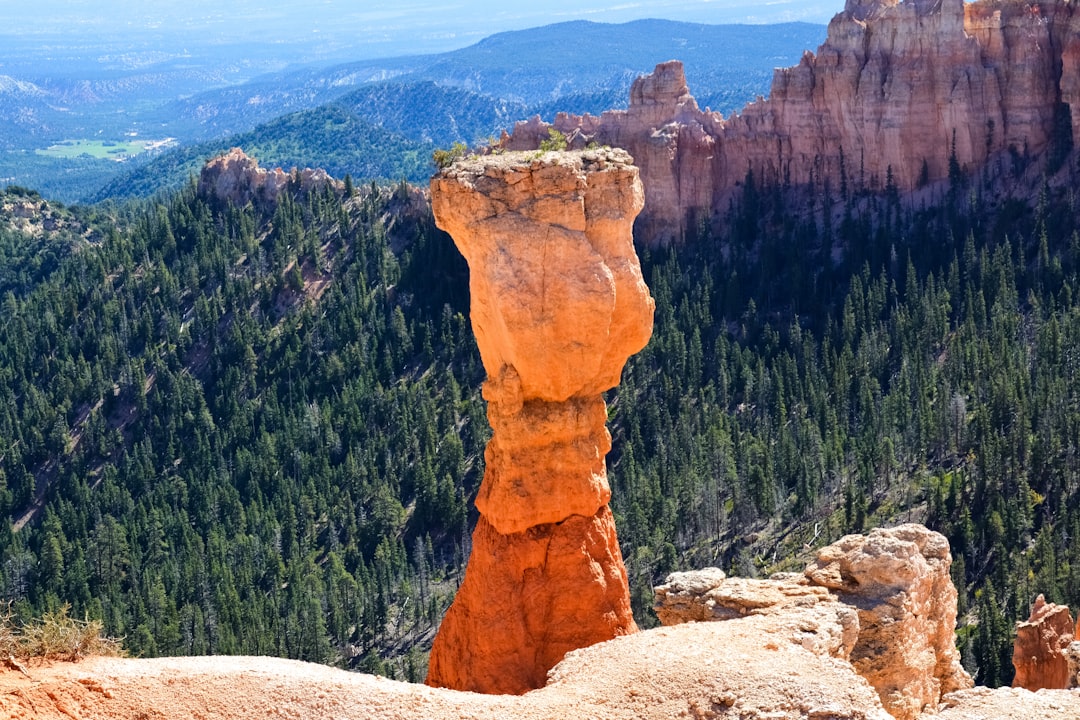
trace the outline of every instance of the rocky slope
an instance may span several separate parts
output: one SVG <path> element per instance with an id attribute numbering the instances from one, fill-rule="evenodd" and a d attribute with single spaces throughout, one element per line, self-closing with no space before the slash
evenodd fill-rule
<path id="1" fill-rule="evenodd" d="M 629 110 L 605 112 L 600 117 L 558 115 L 553 125 L 581 145 L 591 141 L 626 148 L 641 168 L 647 201 L 637 227 L 640 236 L 656 245 L 681 240 L 701 223 L 726 212 L 730 199 L 750 172 L 758 182 L 817 187 L 828 181 L 833 192 L 883 189 L 890 184 L 903 192 L 949 176 L 950 166 L 971 171 L 1000 156 L 1063 155 L 1080 137 L 1080 11 L 1068 0 L 1029 3 L 1021 0 L 980 0 L 966 5 L 962 0 L 851 0 L 829 25 L 828 38 L 815 54 L 807 52 L 797 66 L 776 70 L 769 98 L 752 103 L 730 118 L 699 108 L 687 89 L 681 63 L 664 63 L 632 86 Z M 520 149 L 532 147 L 547 134 L 547 125 L 537 119 L 518 125 L 505 146 Z"/>
<path id="2" fill-rule="evenodd" d="M 935 710 L 945 694 L 970 688 L 974 683 L 962 667 L 954 642 L 958 598 L 949 576 L 951 560 L 947 538 L 920 525 L 908 524 L 888 529 L 876 529 L 868 535 L 850 535 L 821 550 L 802 575 L 781 575 L 769 580 L 726 579 L 718 569 L 672 575 L 656 592 L 658 617 L 666 624 L 700 620 L 719 620 L 760 614 L 789 616 L 796 609 L 816 608 L 835 615 L 840 626 L 827 633 L 819 629 L 804 636 L 804 647 L 836 636 L 838 640 L 825 642 L 830 655 L 846 660 L 876 690 L 885 709 L 898 720 L 915 720 L 921 713 Z"/>
<path id="3" fill-rule="evenodd" d="M 432 178 L 432 207 L 437 224 L 451 235 L 470 266 L 471 321 L 487 375 L 483 388 L 493 435 L 485 451 L 485 474 L 475 503 L 480 513 L 464 581 L 444 619 L 431 651 L 429 684 L 485 692 L 521 692 L 544 685 L 547 671 L 570 650 L 638 631 L 632 616 L 626 573 L 615 532 L 604 458 L 612 446 L 602 392 L 617 385 L 626 359 L 643 348 L 651 335 L 654 305 L 642 277 L 631 234 L 632 222 L 642 206 L 641 183 L 625 151 L 609 150 L 599 152 L 491 155 L 462 160 Z"/>

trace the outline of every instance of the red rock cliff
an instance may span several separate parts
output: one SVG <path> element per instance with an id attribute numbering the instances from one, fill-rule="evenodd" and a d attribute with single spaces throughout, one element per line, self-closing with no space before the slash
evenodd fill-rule
<path id="1" fill-rule="evenodd" d="M 432 207 L 438 225 L 449 232 L 470 265 L 471 321 L 488 378 L 483 387 L 493 434 L 485 453 L 486 471 L 476 502 L 480 514 L 464 581 L 435 638 L 427 680 L 428 684 L 489 693 L 519 693 L 545 685 L 547 673 L 568 651 L 637 631 L 631 612 L 627 579 L 610 510 L 604 457 L 611 447 L 602 392 L 617 385 L 627 357 L 643 348 L 651 335 L 654 304 L 644 283 L 632 243 L 631 226 L 644 201 L 638 173 L 625 152 L 611 149 L 580 153 L 510 154 L 464 159 L 432 178 Z"/>
<path id="2" fill-rule="evenodd" d="M 1080 10 L 1069 0 L 1029 3 L 1016 0 L 980 0 L 966 5 L 960 0 L 851 0 L 830 23 L 826 42 L 794 67 L 776 70 L 769 98 L 752 103 L 730 119 L 697 107 L 686 86 L 681 63 L 667 62 L 632 86 L 629 110 L 605 112 L 601 117 L 558 115 L 553 125 L 579 143 L 591 141 L 627 148 L 641 168 L 647 203 L 638 223 L 639 236 L 656 245 L 681 240 L 702 220 L 722 215 L 739 183 L 752 171 L 757 180 L 809 186 L 828 179 L 835 193 L 843 182 L 853 189 L 884 189 L 889 177 L 901 192 L 947 176 L 952 152 L 962 169 L 973 170 L 1002 151 L 1037 154 L 1070 136 L 1080 146 Z M 525 150 L 546 136 L 547 126 L 535 119 L 517 126 L 507 146 Z"/>

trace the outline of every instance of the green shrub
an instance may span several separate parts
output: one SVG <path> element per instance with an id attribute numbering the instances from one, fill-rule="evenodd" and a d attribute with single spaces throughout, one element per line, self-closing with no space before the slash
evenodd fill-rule
<path id="1" fill-rule="evenodd" d="M 436 166 L 440 169 L 448 167 L 459 159 L 465 156 L 468 147 L 462 142 L 455 142 L 449 150 L 443 149 L 438 149 L 434 151 L 432 159 Z"/>
<path id="2" fill-rule="evenodd" d="M 549 138 L 541 142 L 539 149 L 544 152 L 551 151 L 562 151 L 567 149 L 568 145 L 567 139 L 564 134 L 552 127 L 548 129 Z"/>

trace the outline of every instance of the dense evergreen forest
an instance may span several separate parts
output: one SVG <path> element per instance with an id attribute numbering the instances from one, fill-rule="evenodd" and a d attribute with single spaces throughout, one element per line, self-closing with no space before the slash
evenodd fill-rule
<path id="1" fill-rule="evenodd" d="M 467 267 L 407 185 L 288 196 L 275 208 L 235 207 L 199 196 L 194 187 L 142 204 L 61 209 L 47 231 L 0 230 L 0 510 L 11 522 L 0 526 L 0 596 L 25 616 L 70 603 L 73 613 L 101 618 L 133 654 L 263 653 L 341 664 L 415 680 L 424 674 L 425 650 L 464 568 L 488 429 L 478 390 L 483 374 L 468 325 Z M 614 449 L 608 460 L 615 509 L 638 622 L 650 626 L 651 586 L 671 570 L 713 564 L 744 576 L 800 567 L 814 550 L 847 533 L 899 521 L 921 521 L 949 536 L 962 608 L 958 639 L 967 666 L 984 685 L 1010 682 L 1012 621 L 1025 617 L 1035 594 L 1080 606 L 1080 241 L 1077 199 L 1067 186 L 1046 186 L 1031 202 L 1003 199 L 1002 186 L 1032 177 L 1019 165 L 991 178 L 955 172 L 949 182 L 913 197 L 825 186 L 797 194 L 748 179 L 721 232 L 701 230 L 680 249 L 640 252 L 657 308 L 655 336 L 609 397 Z M 7 190 L 4 206 L 34 199 L 27 190 Z"/>

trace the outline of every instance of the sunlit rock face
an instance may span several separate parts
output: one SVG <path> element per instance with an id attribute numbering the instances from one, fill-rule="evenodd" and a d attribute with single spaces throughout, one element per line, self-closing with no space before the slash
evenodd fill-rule
<path id="1" fill-rule="evenodd" d="M 933 712 L 945 694 L 973 687 L 973 681 L 961 665 L 954 638 L 957 608 L 957 592 L 950 577 L 951 555 L 947 538 L 918 524 L 905 524 L 893 528 L 872 530 L 868 535 L 849 535 L 819 551 L 816 559 L 803 573 L 812 584 L 824 587 L 858 611 L 860 633 L 849 658 L 856 671 L 877 690 L 885 708 L 898 720 L 912 720 L 924 712 Z"/>
<path id="2" fill-rule="evenodd" d="M 655 587 L 657 615 L 665 625 L 705 621 L 727 621 L 760 616 L 793 630 L 790 639 L 808 650 L 842 660 L 877 692 L 881 705 L 896 720 L 910 720 L 935 714 L 947 695 L 972 688 L 973 682 L 961 665 L 954 641 L 958 595 L 950 577 L 951 555 L 946 537 L 914 523 L 891 528 L 874 530 L 866 535 L 849 535 L 820 550 L 802 574 L 780 573 L 767 580 L 728 578 L 717 568 L 672 574 L 663 585 Z M 993 698 L 994 703 L 1009 699 Z"/>
<path id="3" fill-rule="evenodd" d="M 1013 686 L 1030 690 L 1049 689 L 1065 689 L 1076 686 L 1076 669 L 1070 667 L 1071 654 L 1075 630 L 1070 609 L 1066 606 L 1045 602 L 1044 595 L 1039 595 L 1027 621 L 1018 623 L 1014 642 L 1013 663 L 1015 670 Z"/>
<path id="4" fill-rule="evenodd" d="M 519 693 L 545 685 L 547 673 L 568 651 L 637 631 L 630 609 L 627 579 L 610 510 L 605 456 L 611 446 L 602 392 L 616 386 L 627 358 L 645 346 L 652 332 L 654 304 L 644 283 L 632 241 L 632 224 L 644 201 L 638 171 L 625 151 L 607 149 L 559 153 L 511 153 L 464 159 L 435 175 L 430 186 L 436 223 L 450 234 L 470 265 L 471 320 L 487 376 L 483 390 L 493 434 L 485 453 L 485 475 L 476 501 L 480 516 L 464 581 L 436 636 L 429 667 L 428 684 L 491 693 Z"/>
<path id="5" fill-rule="evenodd" d="M 338 193 L 344 189 L 343 183 L 329 176 L 325 170 L 307 168 L 289 173 L 280 168 L 270 170 L 260 167 L 257 160 L 249 156 L 241 148 L 235 148 L 208 161 L 201 171 L 198 186 L 199 193 L 206 197 L 214 197 L 241 207 L 250 203 L 258 205 L 274 205 L 281 193 L 291 188 L 298 192 L 309 192 L 331 185 Z"/>
<path id="6" fill-rule="evenodd" d="M 807 51 L 797 66 L 775 70 L 770 96 L 752 103 L 730 119 L 696 106 L 679 62 L 666 62 L 633 85 L 628 110 L 604 112 L 600 117 L 559 114 L 552 125 L 581 147 L 590 142 L 627 148 L 641 169 L 647 202 L 637 224 L 638 240 L 658 246 L 693 238 L 707 222 L 722 217 L 747 179 L 789 187 L 831 188 L 831 192 L 894 189 L 902 192 L 948 177 L 952 160 L 961 170 L 973 171 L 996 158 L 1024 158 L 1080 142 L 1080 10 L 1069 0 L 1031 3 L 1015 0 L 905 0 L 850 0 L 829 25 L 827 40 L 815 53 Z M 525 150 L 547 137 L 548 125 L 537 118 L 517 126 L 505 146 Z"/>

